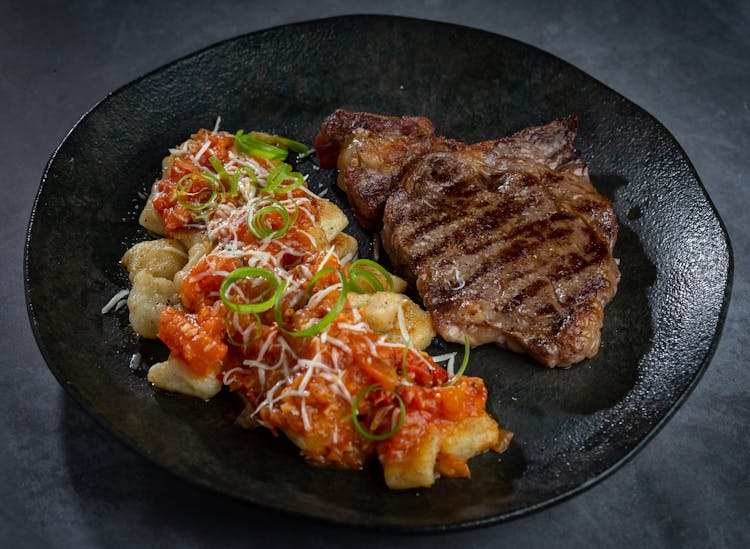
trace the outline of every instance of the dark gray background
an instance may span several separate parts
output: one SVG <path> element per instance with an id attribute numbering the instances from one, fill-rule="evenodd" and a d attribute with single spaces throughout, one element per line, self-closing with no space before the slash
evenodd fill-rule
<path id="1" fill-rule="evenodd" d="M 398 3 L 277 1 L 273 2 L 162 2 L 157 6 L 132 2 L 0 3 L 0 183 L 3 193 L 0 202 L 0 353 L 6 385 L 0 405 L 2 444 L 0 472 L 0 542 L 13 547 L 101 547 L 105 546 L 254 547 L 298 546 L 313 547 L 434 547 L 435 543 L 464 547 L 617 547 L 621 546 L 738 547 L 750 544 L 750 493 L 747 424 L 750 419 L 747 365 L 750 249 L 747 224 L 750 204 L 750 2 L 549 2 L 431 1 L 407 4 Z M 564 58 L 649 111 L 674 134 L 693 162 L 728 229 L 734 250 L 735 272 L 731 303 L 723 335 L 711 365 L 687 402 L 645 449 L 616 473 L 579 496 L 531 516 L 490 528 L 438 536 L 396 536 L 339 528 L 261 510 L 196 488 L 164 472 L 119 443 L 72 402 L 44 365 L 30 330 L 23 295 L 22 262 L 24 236 L 36 189 L 48 157 L 77 119 L 110 91 L 174 59 L 223 39 L 280 24 L 342 14 L 367 12 L 405 15 L 468 25 L 519 39 Z"/>

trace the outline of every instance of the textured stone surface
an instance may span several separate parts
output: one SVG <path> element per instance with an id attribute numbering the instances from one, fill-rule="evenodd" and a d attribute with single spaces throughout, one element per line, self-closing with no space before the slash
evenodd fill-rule
<path id="1" fill-rule="evenodd" d="M 181 11 L 179 25 L 167 19 L 175 7 L 165 3 L 155 11 L 134 6 L 93 2 L 46 9 L 35 5 L 2 9 L 3 20 L 15 22 L 0 39 L 0 61 L 5 70 L 0 90 L 8 107 L 0 115 L 4 123 L 3 188 L 1 240 L 2 352 L 6 375 L 13 384 L 2 404 L 2 506 L 0 536 L 18 546 L 178 545 L 281 546 L 299 543 L 302 532 L 307 546 L 318 547 L 362 545 L 427 546 L 436 543 L 432 537 L 385 536 L 342 529 L 255 509 L 204 491 L 167 474 L 122 445 L 80 409 L 56 383 L 37 350 L 26 319 L 21 273 L 24 232 L 38 180 L 49 154 L 81 114 L 111 90 L 175 58 L 228 37 L 282 23 L 367 10 L 366 4 L 329 2 L 322 6 L 279 2 L 247 8 L 223 2 Z M 739 546 L 747 544 L 748 492 L 747 463 L 748 377 L 743 353 L 748 344 L 748 239 L 746 235 L 749 109 L 747 102 L 750 48 L 746 31 L 750 20 L 747 4 L 695 2 L 642 7 L 602 2 L 588 5 L 461 3 L 460 7 L 432 2 L 401 7 L 400 3 L 379 4 L 376 11 L 461 23 L 517 38 L 560 56 L 639 104 L 659 119 L 684 147 L 727 226 L 735 253 L 735 284 L 723 336 L 710 367 L 685 405 L 642 452 L 615 474 L 587 492 L 543 512 L 499 526 L 441 537 L 440 543 L 482 547 L 504 542 L 512 546 L 618 546 L 627 544 L 683 546 Z M 77 292 L 60 288 L 73 301 Z"/>

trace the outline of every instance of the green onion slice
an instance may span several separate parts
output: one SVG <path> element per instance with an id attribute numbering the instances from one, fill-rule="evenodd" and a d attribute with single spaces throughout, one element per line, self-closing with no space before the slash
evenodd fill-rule
<path id="1" fill-rule="evenodd" d="M 308 284 L 305 294 L 306 301 L 309 301 L 312 296 L 315 286 L 319 280 L 323 278 L 327 274 L 332 272 L 336 272 L 340 273 L 340 271 L 334 267 L 326 267 L 319 270 L 311 279 Z"/>
<path id="2" fill-rule="evenodd" d="M 271 145 L 278 146 L 295 152 L 301 154 L 306 154 L 309 152 L 309 148 L 305 144 L 279 135 L 273 135 L 261 132 L 251 132 L 249 135 Z"/>
<path id="3" fill-rule="evenodd" d="M 238 183 L 243 174 L 250 178 L 252 183 L 255 188 L 260 188 L 259 181 L 255 172 L 251 167 L 247 166 L 240 166 L 234 176 L 231 183 L 231 188 L 232 196 L 236 196 L 239 191 L 239 185 Z"/>
<path id="4" fill-rule="evenodd" d="M 218 158 L 214 154 L 208 159 L 212 166 L 219 176 L 219 178 L 226 186 L 230 188 L 230 193 L 233 188 L 233 182 L 235 178 L 229 175 L 224 166 Z M 232 196 L 236 196 L 236 192 L 232 192 Z"/>
<path id="5" fill-rule="evenodd" d="M 344 273 L 339 269 L 329 267 L 320 270 L 311 280 L 306 291 L 306 297 L 308 301 L 315 284 L 326 274 L 334 271 L 338 274 L 342 285 L 341 292 L 337 301 L 328 313 L 317 322 L 305 329 L 300 331 L 290 331 L 283 326 L 282 309 L 281 311 L 282 298 L 286 285 L 286 281 L 282 282 L 281 289 L 277 294 L 276 300 L 274 306 L 274 318 L 280 330 L 288 335 L 298 337 L 305 337 L 317 335 L 326 329 L 342 311 L 346 302 L 348 290 L 348 284 Z"/>
<path id="6" fill-rule="evenodd" d="M 218 158 L 214 154 L 208 159 L 224 185 L 229 187 L 230 195 L 235 198 L 239 193 L 239 181 L 243 174 L 251 179 L 253 185 L 257 188 L 261 189 L 256 173 L 250 166 L 240 166 L 234 174 L 230 175 L 226 170 L 224 166 Z"/>
<path id="7" fill-rule="evenodd" d="M 204 172 L 198 173 L 190 173 L 185 175 L 178 180 L 176 187 L 176 194 L 178 202 L 187 209 L 194 211 L 199 211 L 208 210 L 201 215 L 206 215 L 217 206 L 216 200 L 218 196 L 218 190 L 221 186 L 221 182 L 212 174 Z M 191 187 L 194 180 L 203 181 L 208 182 L 209 189 L 203 188 L 192 192 Z M 195 203 L 188 199 L 197 198 L 210 190 L 210 195 L 206 200 Z"/>
<path id="8" fill-rule="evenodd" d="M 397 433 L 401 428 L 405 420 L 406 414 L 406 408 L 402 398 L 393 390 L 383 388 L 377 383 L 366 388 L 356 396 L 352 404 L 351 416 L 356 430 L 364 437 L 370 440 L 377 441 L 388 439 Z M 374 434 L 364 429 L 361 425 L 358 418 L 358 407 L 362 399 L 375 390 L 383 390 L 395 396 L 399 404 L 400 412 L 400 418 L 396 425 L 388 432 L 380 434 Z"/>
<path id="9" fill-rule="evenodd" d="M 225 278 L 220 287 L 220 298 L 231 311 L 244 314 L 249 314 L 262 312 L 270 309 L 274 304 L 280 291 L 280 284 L 278 278 L 271 272 L 265 269 L 250 267 L 241 267 L 236 269 Z M 270 283 L 272 296 L 263 301 L 255 303 L 237 303 L 231 300 L 227 294 L 230 286 L 238 280 L 251 277 L 262 278 L 266 279 Z"/>
<path id="10" fill-rule="evenodd" d="M 469 360 L 470 350 L 470 346 L 468 336 L 464 334 L 464 354 L 462 362 L 459 368 L 458 372 L 456 372 L 452 378 L 443 385 L 445 387 L 452 386 L 463 374 L 467 366 Z"/>
<path id="11" fill-rule="evenodd" d="M 254 235 L 261 240 L 266 239 L 275 238 L 284 234 L 296 221 L 299 214 L 299 207 L 294 203 L 295 210 L 291 218 L 286 207 L 277 200 L 270 198 L 262 198 L 253 205 L 248 211 L 247 223 L 249 228 Z M 267 217 L 275 213 L 282 217 L 282 226 L 277 229 L 272 229 L 267 222 Z"/>
<path id="12" fill-rule="evenodd" d="M 284 194 L 288 193 L 304 184 L 304 177 L 301 173 L 297 172 L 290 172 L 284 181 L 290 180 L 291 178 L 292 182 L 286 185 L 279 185 L 274 192 L 278 194 Z"/>
<path id="13" fill-rule="evenodd" d="M 368 259 L 360 259 L 353 262 L 349 268 L 350 284 L 351 288 L 354 292 L 362 294 L 383 291 L 386 289 L 381 280 L 370 271 L 375 271 L 379 274 L 386 280 L 388 287 L 388 291 L 394 291 L 394 284 L 393 279 L 386 269 L 376 262 Z M 365 281 L 369 287 L 368 289 L 359 284 L 359 280 Z"/>
<path id="14" fill-rule="evenodd" d="M 238 130 L 235 136 L 235 147 L 241 152 L 253 156 L 260 157 L 272 160 L 285 160 L 288 154 L 287 150 L 269 144 L 259 139 L 251 134 L 245 134 L 242 130 Z"/>
<path id="15" fill-rule="evenodd" d="M 287 164 L 280 164 L 269 172 L 266 181 L 266 185 L 260 189 L 269 193 L 285 194 L 290 192 L 304 183 L 304 178 L 302 174 L 298 172 L 292 172 L 291 167 Z M 285 185 L 280 185 L 291 178 L 292 183 Z"/>

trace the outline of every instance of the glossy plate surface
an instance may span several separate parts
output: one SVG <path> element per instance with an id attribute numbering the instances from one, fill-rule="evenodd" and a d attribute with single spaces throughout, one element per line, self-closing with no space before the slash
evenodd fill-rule
<path id="1" fill-rule="evenodd" d="M 164 67 L 111 94 L 82 118 L 55 152 L 44 175 L 29 228 L 26 261 L 26 290 L 30 317 L 41 350 L 52 372 L 77 401 L 133 449 L 183 478 L 258 505 L 335 522 L 410 531 L 430 531 L 490 524 L 541 508 L 584 489 L 618 467 L 650 438 L 686 397 L 708 363 L 718 339 L 729 296 L 731 253 L 724 228 L 687 157 L 668 131 L 643 110 L 574 67 L 535 48 L 504 37 L 459 26 L 395 17 L 351 16 L 270 29 L 226 41 Z M 471 460 L 471 480 L 441 480 L 430 490 L 389 492 L 377 464 L 361 473 L 324 470 L 308 466 L 290 443 L 263 430 L 245 431 L 232 424 L 238 403 L 226 393 L 207 404 L 158 392 L 147 383 L 144 368 L 129 367 L 136 352 L 149 364 L 167 354 L 159 343 L 140 340 L 129 327 L 126 311 L 102 316 L 101 309 L 116 292 L 129 284 L 118 262 L 127 247 L 147 237 L 136 219 L 167 150 L 201 127 L 211 128 L 220 114 L 221 128 L 270 131 L 311 143 L 323 118 L 338 107 L 395 115 L 416 114 L 430 117 L 439 133 L 468 142 L 494 138 L 571 113 L 579 115 L 580 131 L 576 144 L 588 162 L 595 187 L 612 199 L 621 225 L 615 253 L 623 273 L 618 294 L 606 310 L 601 351 L 595 358 L 567 370 L 547 370 L 525 357 L 486 346 L 473 352 L 468 374 L 483 376 L 489 389 L 489 412 L 516 435 L 510 449 L 501 455 L 489 453 Z M 303 164 L 315 191 L 334 186 L 335 174 Z M 364 254 L 370 239 L 352 224 L 347 231 L 358 236 Z M 332 189 L 327 197 L 345 205 L 341 195 Z M 437 343 L 436 350 L 460 348 Z"/>

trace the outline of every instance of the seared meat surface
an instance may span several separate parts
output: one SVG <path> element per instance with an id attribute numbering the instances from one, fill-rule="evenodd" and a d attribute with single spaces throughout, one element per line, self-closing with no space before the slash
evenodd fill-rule
<path id="1" fill-rule="evenodd" d="M 340 110 L 327 119 L 316 138 L 314 146 L 322 168 L 330 169 L 335 167 L 339 169 L 338 184 L 345 191 L 353 212 L 359 224 L 368 230 L 379 231 L 382 227 L 382 219 L 385 202 L 400 180 L 404 168 L 413 160 L 428 152 L 436 140 L 431 122 L 423 117 L 388 117 L 365 113 L 356 113 Z"/>
<path id="2" fill-rule="evenodd" d="M 506 138 L 469 145 L 435 136 L 430 122 L 423 118 L 390 118 L 338 110 L 324 122 L 315 145 L 324 151 L 320 165 L 331 168 L 331 157 L 337 157 L 340 185 L 345 188 L 358 219 L 365 227 L 381 231 L 382 243 L 396 270 L 414 284 L 443 339 L 461 343 L 466 333 L 472 345 L 493 342 L 517 352 L 525 352 L 546 366 L 566 366 L 592 356 L 598 351 L 604 306 L 615 294 L 620 274 L 611 254 L 617 235 L 617 223 L 610 202 L 596 191 L 589 180 L 588 169 L 572 148 L 578 125 L 573 115 L 543 126 L 528 128 Z"/>

